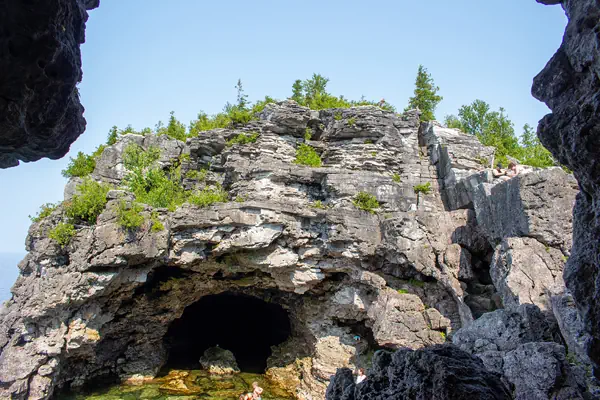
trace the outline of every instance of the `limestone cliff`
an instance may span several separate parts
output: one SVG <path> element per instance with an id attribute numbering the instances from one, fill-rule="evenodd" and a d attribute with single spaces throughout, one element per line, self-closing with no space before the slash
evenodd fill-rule
<path id="1" fill-rule="evenodd" d="M 541 120 L 538 129 L 538 135 L 543 143 L 561 163 L 573 170 L 581 189 L 574 211 L 573 244 L 572 254 L 565 269 L 565 281 L 572 293 L 587 330 L 592 335 L 586 350 L 596 367 L 596 376 L 600 377 L 600 240 L 600 221 L 598 217 L 600 210 L 600 174 L 598 167 L 600 152 L 600 120 L 599 105 L 600 82 L 598 78 L 600 69 L 600 39 L 598 35 L 600 28 L 600 5 L 594 0 L 571 0 L 559 1 L 537 0 L 545 4 L 562 4 L 569 20 L 561 46 L 539 75 L 534 80 L 532 91 L 534 96 L 548 105 L 552 112 Z"/>
<path id="2" fill-rule="evenodd" d="M 486 365 L 489 371 L 480 371 L 481 393 L 500 390 L 518 396 L 530 389 L 516 379 L 535 370 L 525 354 L 543 355 L 560 367 L 547 375 L 540 393 L 583 393 L 588 389 L 566 360 L 565 342 L 581 344 L 580 330 L 571 331 L 569 324 L 556 324 L 551 300 L 564 294 L 560 274 L 570 251 L 569 211 L 577 191 L 573 179 L 560 169 L 534 171 L 507 182 L 494 182 L 486 168 L 493 160 L 493 150 L 480 145 L 474 137 L 433 124 L 420 125 L 416 111 L 398 115 L 372 106 L 314 111 L 288 101 L 267 105 L 259 120 L 237 128 L 208 131 L 183 143 L 167 137 L 128 135 L 103 151 L 90 178 L 112 185 L 106 204 L 94 225 L 77 221 L 73 238 L 63 247 L 47 235 L 66 217 L 65 213 L 82 180 L 75 177 L 65 188 L 65 202 L 29 229 L 26 258 L 19 265 L 21 273 L 13 289 L 13 297 L 0 312 L 0 397 L 45 399 L 65 388 L 77 388 L 99 378 L 126 379 L 154 376 L 176 351 L 173 329 L 203 299 L 216 295 L 246 296 L 283 307 L 290 319 L 287 337 L 272 347 L 266 371 L 274 379 L 288 381 L 299 398 L 323 398 L 330 377 L 341 367 L 367 366 L 374 350 L 407 348 L 415 350 L 444 343 L 457 329 L 471 329 L 469 334 L 457 332 L 454 340 L 461 348 L 403 355 L 440 368 L 449 357 L 456 357 L 453 372 L 470 374 Z M 123 156 L 132 146 L 156 154 L 153 167 L 181 173 L 180 186 L 191 192 L 223 187 L 229 200 L 204 207 L 187 203 L 173 210 L 143 206 L 139 211 L 145 222 L 136 229 L 123 229 L 118 209 L 133 206 L 134 195 L 124 189 L 130 173 Z M 512 340 L 509 347 L 496 349 L 506 368 L 494 368 L 470 341 L 486 338 L 488 315 L 517 315 L 524 306 L 538 321 L 525 336 L 531 340 Z M 319 152 L 323 165 L 317 169 L 295 163 L 297 149 L 305 143 Z M 356 206 L 359 192 L 375 195 L 379 206 L 370 213 Z M 382 364 L 380 370 L 407 362 L 398 357 Z M 241 133 L 257 140 L 235 144 Z M 563 321 L 578 317 L 566 306 Z M 524 338 L 507 329 L 506 338 Z"/>
<path id="3" fill-rule="evenodd" d="M 19 161 L 36 161 L 43 157 L 58 159 L 66 154 L 70 146 L 85 129 L 85 121 L 76 85 L 82 79 L 80 45 L 85 41 L 85 26 L 88 16 L 87 11 L 97 7 L 100 0 L 53 0 L 29 4 L 20 0 L 2 1 L 0 13 L 0 24 L 2 31 L 0 38 L 0 121 L 0 169 L 18 165 Z"/>

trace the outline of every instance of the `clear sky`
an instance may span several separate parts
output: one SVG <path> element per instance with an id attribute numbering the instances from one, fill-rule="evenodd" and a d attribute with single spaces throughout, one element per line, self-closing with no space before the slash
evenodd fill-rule
<path id="1" fill-rule="evenodd" d="M 171 109 L 181 121 L 189 123 L 201 109 L 211 114 L 220 111 L 226 101 L 235 101 L 235 82 L 241 77 L 250 100 L 257 100 L 267 94 L 280 99 L 290 96 L 293 80 L 308 78 L 314 71 L 330 78 L 329 92 L 356 100 L 362 95 L 374 100 L 384 98 L 401 110 L 411 95 L 418 64 L 426 65 L 445 98 L 436 111 L 439 119 L 480 97 L 496 108 L 503 105 L 519 132 L 524 123 L 535 125 L 549 110 L 530 96 L 531 81 L 559 47 L 567 21 L 560 6 L 542 6 L 531 0 L 426 0 L 417 1 L 399 0 L 360 1 L 356 0 L 255 1 L 141 0 L 102 0 L 100 8 L 90 12 L 85 43 L 82 48 L 84 77 L 80 87 L 82 102 L 86 108 L 87 130 L 71 147 L 70 156 L 80 151 L 90 152 L 105 139 L 111 126 L 154 127 L 158 120 L 167 120 Z M 22 252 L 31 214 L 35 214 L 41 203 L 61 201 L 65 181 L 59 173 L 68 162 L 68 156 L 58 161 L 44 160 L 0 171 L 3 194 L 0 198 L 0 252 Z"/>

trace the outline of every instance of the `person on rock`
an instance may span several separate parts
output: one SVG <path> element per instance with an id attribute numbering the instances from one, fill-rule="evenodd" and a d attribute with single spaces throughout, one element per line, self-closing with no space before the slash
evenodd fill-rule
<path id="1" fill-rule="evenodd" d="M 252 399 L 257 400 L 261 400 L 261 397 L 263 390 L 258 384 L 258 382 L 253 382 L 252 387 L 253 385 L 253 388 Z"/>
<path id="2" fill-rule="evenodd" d="M 502 168 L 502 164 L 500 163 L 498 163 L 495 169 L 492 170 L 492 174 L 494 178 L 499 178 L 506 175 L 506 170 L 505 172 Z"/>
<path id="3" fill-rule="evenodd" d="M 509 177 L 514 177 L 518 175 L 520 171 L 518 165 L 514 162 L 511 161 L 508 166 L 508 170 L 506 174 Z"/>
<path id="4" fill-rule="evenodd" d="M 362 382 L 366 379 L 365 371 L 364 368 L 359 368 L 356 380 L 356 384 L 360 384 Z"/>

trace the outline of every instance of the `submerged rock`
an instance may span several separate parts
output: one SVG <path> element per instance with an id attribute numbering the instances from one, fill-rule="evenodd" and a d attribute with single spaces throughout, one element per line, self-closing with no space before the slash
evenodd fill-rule
<path id="1" fill-rule="evenodd" d="M 217 347 L 211 347 L 205 351 L 199 361 L 201 366 L 210 373 L 219 375 L 228 374 L 239 373 L 240 371 L 234 355 L 231 351 Z"/>

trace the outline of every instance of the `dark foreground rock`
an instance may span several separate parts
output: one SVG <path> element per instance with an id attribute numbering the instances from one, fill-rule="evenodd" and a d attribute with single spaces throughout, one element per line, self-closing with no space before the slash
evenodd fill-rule
<path id="1" fill-rule="evenodd" d="M 569 20 L 561 47 L 534 81 L 532 92 L 536 98 L 546 103 L 553 112 L 541 120 L 538 129 L 538 135 L 543 143 L 561 163 L 573 170 L 581 189 L 574 211 L 573 228 L 573 248 L 564 272 L 564 279 L 579 309 L 586 328 L 591 335 L 587 351 L 596 368 L 596 376 L 600 376 L 598 369 L 600 365 L 600 243 L 600 166 L 600 82 L 598 78 L 600 69 L 600 4 L 594 0 L 562 1 Z M 559 1 L 537 0 L 544 4 L 559 4 Z"/>
<path id="2" fill-rule="evenodd" d="M 2 31 L 0 38 L 0 132 L 0 169 L 18 165 L 19 161 L 35 161 L 45 157 L 57 159 L 65 155 L 70 146 L 85 129 L 85 120 L 76 85 L 82 79 L 80 46 L 85 40 L 85 24 L 88 18 L 87 11 L 100 5 L 98 0 L 51 0 L 32 4 L 18 0 L 3 1 L 0 11 L 0 24 Z"/>
<path id="3" fill-rule="evenodd" d="M 392 353 L 380 351 L 375 356 L 372 369 L 368 371 L 368 377 L 363 383 L 356 385 L 353 380 L 352 372 L 346 368 L 340 369 L 332 379 L 326 395 L 326 400 L 350 400 L 418 399 L 439 400 L 456 399 L 488 399 L 492 400 L 512 399 L 510 392 L 498 374 L 487 371 L 481 361 L 454 347 L 445 345 L 416 351 L 402 350 Z"/>

